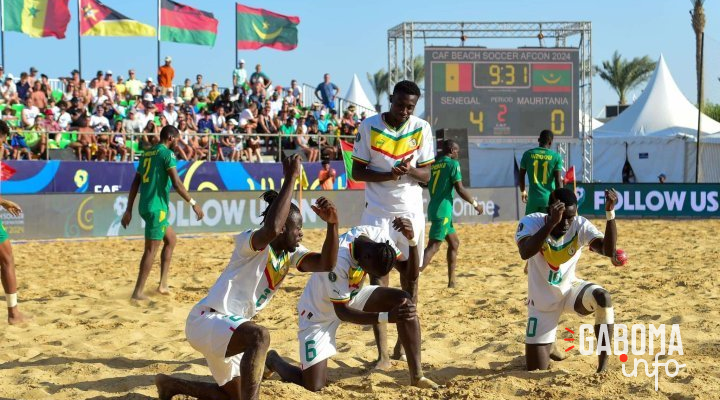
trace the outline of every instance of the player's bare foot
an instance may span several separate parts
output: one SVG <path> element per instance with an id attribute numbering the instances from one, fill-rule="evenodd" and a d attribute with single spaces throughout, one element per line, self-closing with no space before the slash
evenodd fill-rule
<path id="1" fill-rule="evenodd" d="M 157 388 L 158 392 L 158 398 L 161 400 L 171 400 L 173 396 L 179 393 L 176 382 L 169 376 L 162 374 L 158 374 L 155 378 L 155 384 Z"/>
<path id="2" fill-rule="evenodd" d="M 395 347 L 393 353 L 390 357 L 391 359 L 401 361 L 407 361 L 404 350 L 401 344 L 398 342 Z"/>
<path id="3" fill-rule="evenodd" d="M 381 358 L 381 359 L 377 360 L 371 369 L 374 370 L 385 371 L 389 370 L 392 366 L 392 364 L 390 360 Z"/>
<path id="4" fill-rule="evenodd" d="M 28 322 L 32 319 L 31 317 L 24 314 L 19 311 L 13 311 L 8 313 L 8 324 L 11 325 L 20 325 Z"/>
<path id="5" fill-rule="evenodd" d="M 166 286 L 160 286 L 157 288 L 157 292 L 163 295 L 169 295 L 171 294 L 171 290 Z"/>
<path id="6" fill-rule="evenodd" d="M 133 294 L 131 297 L 132 300 L 142 301 L 148 299 L 148 296 L 143 293 L 133 293 Z"/>
<path id="7" fill-rule="evenodd" d="M 448 288 L 455 288 L 455 281 L 456 280 L 452 279 L 448 282 Z"/>
<path id="8" fill-rule="evenodd" d="M 568 354 L 560 351 L 558 350 L 557 346 L 553 346 L 553 348 L 550 354 L 550 359 L 554 361 L 562 361 L 568 357 Z"/>
<path id="9" fill-rule="evenodd" d="M 425 377 L 421 377 L 420 379 L 415 382 L 412 383 L 412 386 L 425 389 L 437 389 L 438 385 L 436 383 L 429 379 Z"/>

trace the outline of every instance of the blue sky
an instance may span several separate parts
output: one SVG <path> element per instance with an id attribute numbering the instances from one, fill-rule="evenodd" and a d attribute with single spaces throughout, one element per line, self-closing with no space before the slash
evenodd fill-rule
<path id="1" fill-rule="evenodd" d="M 689 99 L 695 99 L 695 54 L 694 35 L 690 25 L 691 0 L 540 0 L 381 1 L 371 0 L 350 2 L 320 0 L 304 1 L 272 0 L 247 0 L 243 4 L 301 17 L 298 49 L 288 52 L 267 49 L 240 52 L 250 69 L 258 62 L 275 83 L 288 85 L 291 79 L 314 85 L 321 81 L 324 72 L 329 72 L 344 96 L 354 72 L 358 74 L 371 101 L 376 101 L 366 79 L 366 73 L 387 67 L 387 29 L 404 21 L 592 21 L 593 64 L 598 65 L 616 50 L 626 57 L 648 55 L 656 60 L 662 53 L 682 91 Z M 162 42 L 162 55 L 173 56 L 177 79 L 192 77 L 199 71 L 209 80 L 224 85 L 229 85 L 234 64 L 234 2 L 227 0 L 182 0 L 186 4 L 212 12 L 220 20 L 217 43 L 214 48 Z M 77 66 L 77 0 L 70 0 L 72 18 L 65 40 L 30 38 L 15 32 L 5 33 L 5 71 L 16 74 L 33 66 L 52 77 L 66 74 Z M 84 77 L 92 76 L 99 68 L 127 76 L 127 68 L 134 67 L 142 77 L 156 76 L 156 40 L 151 38 L 113 38 L 86 37 L 82 39 Z M 706 97 L 715 102 L 720 101 L 720 0 L 707 0 L 706 5 Z M 153 0 L 105 0 L 104 4 L 142 22 L 155 25 L 157 21 L 157 2 Z M 617 103 L 617 96 L 605 83 L 596 77 L 593 82 L 594 116 L 602 114 L 603 105 Z M 486 43 L 489 47 L 504 47 L 500 40 Z"/>

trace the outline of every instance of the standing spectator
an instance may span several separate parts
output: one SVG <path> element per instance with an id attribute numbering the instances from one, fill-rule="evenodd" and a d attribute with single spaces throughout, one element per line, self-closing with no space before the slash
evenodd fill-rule
<path id="1" fill-rule="evenodd" d="M 192 86 L 194 94 L 195 98 L 196 97 L 201 101 L 205 101 L 207 97 L 207 85 L 203 83 L 203 77 L 200 73 L 196 77 L 196 83 Z"/>
<path id="2" fill-rule="evenodd" d="M 271 87 L 272 82 L 270 78 L 264 73 L 260 70 L 262 69 L 261 64 L 257 64 L 254 73 L 250 77 L 250 83 L 253 88 L 257 87 L 259 91 L 259 94 L 266 95 L 266 89 Z"/>
<path id="3" fill-rule="evenodd" d="M 104 80 L 105 86 L 114 85 L 115 83 L 114 76 L 113 78 L 113 73 L 111 70 L 107 70 L 105 74 Z"/>
<path id="4" fill-rule="evenodd" d="M 194 91 L 192 87 L 190 79 L 186 78 L 184 82 L 184 86 L 181 90 L 180 95 L 184 102 L 188 103 L 191 101 L 194 96 Z"/>
<path id="5" fill-rule="evenodd" d="M 0 93 L 5 104 L 14 104 L 18 102 L 18 97 L 17 88 L 13 80 L 12 74 L 8 74 L 5 78 L 4 83 L 0 89 Z"/>
<path id="6" fill-rule="evenodd" d="M 28 80 L 29 86 L 30 84 L 31 88 L 38 79 L 38 75 L 37 77 L 38 70 L 35 67 L 31 67 L 29 71 Z"/>
<path id="7" fill-rule="evenodd" d="M 28 80 L 28 75 L 26 72 L 22 72 L 20 77 L 20 81 L 17 85 L 17 90 L 18 96 L 21 102 L 26 102 L 30 95 L 30 89 L 31 87 Z"/>
<path id="8" fill-rule="evenodd" d="M 136 78 L 135 71 L 134 69 L 130 69 L 128 72 L 129 77 L 125 85 L 127 89 L 128 94 L 134 99 L 138 99 L 141 95 L 144 88 L 144 84 Z"/>
<path id="9" fill-rule="evenodd" d="M 331 110 L 335 110 L 335 99 L 339 92 L 339 88 L 334 83 L 330 82 L 330 76 L 328 72 L 324 76 L 324 81 L 318 85 L 314 93 L 317 98 L 321 100 L 323 105 L 327 108 Z"/>
<path id="10" fill-rule="evenodd" d="M 95 88 L 105 87 L 107 84 L 103 76 L 103 72 L 99 69 L 96 74 L 96 78 L 94 79 L 95 83 Z"/>
<path id="11" fill-rule="evenodd" d="M 334 182 L 336 176 L 336 172 L 330 165 L 330 161 L 326 159 L 323 159 L 322 164 L 322 169 L 318 172 L 318 177 L 322 190 L 333 190 Z"/>
<path id="12" fill-rule="evenodd" d="M 240 59 L 239 63 L 237 68 L 233 70 L 232 79 L 234 88 L 239 88 L 245 85 L 247 78 L 247 72 L 244 67 L 245 63 L 245 59 Z"/>
<path id="13" fill-rule="evenodd" d="M 22 125 L 21 125 L 23 129 L 32 129 L 36 123 L 36 119 L 40 113 L 38 108 L 34 104 L 33 98 L 28 98 L 26 107 L 22 111 L 21 115 L 22 119 Z"/>
<path id="14" fill-rule="evenodd" d="M 175 71 L 171 65 L 173 59 L 168 55 L 165 59 L 165 64 L 158 69 L 158 83 L 160 87 L 160 94 L 165 95 L 168 89 L 172 87 L 172 83 L 175 75 Z"/>
<path id="15" fill-rule="evenodd" d="M 122 101 L 127 100 L 126 96 L 127 92 L 127 89 L 123 76 L 118 76 L 116 85 L 115 86 L 116 97 L 117 101 Z"/>

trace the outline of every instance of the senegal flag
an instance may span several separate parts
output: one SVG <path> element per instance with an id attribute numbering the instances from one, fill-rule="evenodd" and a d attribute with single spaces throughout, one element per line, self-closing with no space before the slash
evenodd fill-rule
<path id="1" fill-rule="evenodd" d="M 572 82 L 572 64 L 568 63 L 560 63 L 558 64 L 534 64 L 532 74 L 532 92 L 571 92 Z"/>
<path id="2" fill-rule="evenodd" d="M 212 13 L 200 10 L 169 0 L 161 0 L 160 39 L 164 41 L 202 45 L 214 47 L 217 35 L 218 21 Z"/>
<path id="3" fill-rule="evenodd" d="M 70 19 L 70 15 L 68 7 L 68 0 L 4 0 L 4 31 L 10 31 L 21 32 L 33 37 L 46 37 L 53 36 L 59 39 L 64 39 L 67 26 Z"/>
<path id="4" fill-rule="evenodd" d="M 472 80 L 472 64 L 468 63 L 432 63 L 432 84 L 434 92 L 471 92 L 473 87 Z"/>
<path id="5" fill-rule="evenodd" d="M 156 31 L 153 27 L 131 19 L 120 13 L 104 5 L 100 1 L 94 0 L 80 0 L 80 31 L 82 36 L 146 36 L 151 37 L 156 35 Z"/>
<path id="6" fill-rule="evenodd" d="M 298 43 L 298 36 L 297 26 L 300 22 L 299 18 L 279 14 L 266 10 L 247 7 L 236 3 L 237 43 L 237 49 L 257 49 L 263 47 L 268 47 L 280 50 L 288 51 L 296 48 Z"/>

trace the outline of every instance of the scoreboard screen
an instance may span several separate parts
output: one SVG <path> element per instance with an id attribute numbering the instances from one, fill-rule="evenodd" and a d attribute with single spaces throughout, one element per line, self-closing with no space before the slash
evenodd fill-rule
<path id="1" fill-rule="evenodd" d="M 542 129 L 549 129 L 559 138 L 577 138 L 579 111 L 579 53 L 578 49 L 566 48 L 493 49 L 465 47 L 425 47 L 426 118 L 435 129 L 467 129 L 468 137 L 507 138 L 536 138 Z"/>

